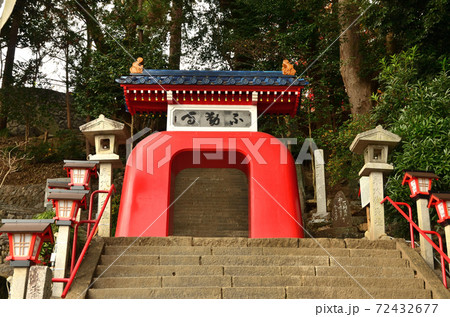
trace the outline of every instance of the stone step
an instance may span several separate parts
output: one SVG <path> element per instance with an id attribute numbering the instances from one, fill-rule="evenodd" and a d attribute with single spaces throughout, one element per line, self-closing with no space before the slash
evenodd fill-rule
<path id="1" fill-rule="evenodd" d="M 103 238 L 105 243 L 105 247 L 112 246 L 136 247 L 145 246 L 193 246 L 193 240 L 192 236 L 170 236 L 168 237 L 139 237 L 141 238 L 133 237 L 117 237 Z"/>
<path id="2" fill-rule="evenodd" d="M 280 275 L 289 276 L 314 276 L 315 274 L 314 266 L 224 266 L 223 269 L 225 275 L 240 276 L 276 276 Z"/>
<path id="3" fill-rule="evenodd" d="M 93 281 L 94 283 L 92 287 L 97 289 L 106 288 L 139 288 L 162 287 L 168 288 L 177 287 L 232 287 L 231 276 L 215 275 L 209 276 L 162 276 L 140 277 L 131 277 L 99 278 Z"/>
<path id="4" fill-rule="evenodd" d="M 119 257 L 115 255 L 102 255 L 99 264 L 104 265 L 179 265 L 193 266 L 204 265 L 237 266 L 237 265 L 252 266 L 303 266 L 307 265 L 318 266 L 324 266 L 329 265 L 329 258 L 326 256 L 294 256 L 276 255 L 272 256 L 258 255 L 194 255 L 124 255 Z M 376 259 L 388 266 L 393 259 Z M 366 262 L 360 261 L 368 266 L 372 264 L 372 260 L 368 258 Z M 349 258 L 339 257 L 339 259 L 351 259 Z M 354 260 L 362 260 L 357 258 Z M 380 260 L 385 260 L 384 262 Z"/>
<path id="5" fill-rule="evenodd" d="M 202 299 L 285 299 L 368 299 L 372 298 L 385 299 L 431 299 L 431 291 L 414 289 L 412 290 L 404 290 L 380 288 L 373 288 L 363 289 L 355 287 L 333 287 L 288 286 L 286 287 L 190 287 L 152 288 L 116 288 L 90 289 L 87 293 L 87 298 L 94 299 Z"/>
<path id="6" fill-rule="evenodd" d="M 248 247 L 240 248 L 228 247 L 212 247 L 212 255 L 282 255 L 301 256 L 305 255 L 314 256 L 323 256 L 328 255 L 340 257 L 344 256 L 359 257 L 379 257 L 400 258 L 401 255 L 400 251 L 394 250 L 378 250 L 372 249 L 372 250 L 336 248 L 332 249 L 304 248 L 292 248 Z"/>
<path id="7" fill-rule="evenodd" d="M 192 200 L 190 197 L 183 199 L 181 197 L 174 203 L 178 206 L 182 206 L 185 208 L 190 208 L 194 210 L 197 210 L 201 208 L 211 208 L 212 210 L 216 210 L 222 212 L 225 208 L 231 210 L 243 210 L 243 209 L 247 210 L 247 199 L 241 199 L 238 197 L 232 200 L 225 198 L 210 197 L 206 195 L 202 195 L 200 200 Z M 177 210 L 174 212 L 179 213 L 185 211 L 183 210 Z"/>
<path id="8" fill-rule="evenodd" d="M 120 255 L 124 252 L 124 255 L 208 255 L 212 254 L 211 251 L 211 247 L 207 246 L 132 246 L 128 248 L 124 246 L 105 246 L 103 253 L 105 255 Z"/>
<path id="9" fill-rule="evenodd" d="M 353 287 L 376 288 L 399 289 L 424 289 L 424 282 L 422 279 L 410 278 L 397 278 L 391 277 L 387 278 L 379 277 L 359 277 L 349 276 L 345 277 L 325 276 L 303 276 L 301 286 L 326 287 Z"/>
<path id="10" fill-rule="evenodd" d="M 232 281 L 233 287 L 271 287 L 294 286 L 341 287 L 361 287 L 366 288 L 370 287 L 396 289 L 424 289 L 424 283 L 422 279 L 406 278 L 376 278 L 358 277 L 354 278 L 348 277 L 333 277 L 301 276 L 292 275 L 290 276 L 233 276 Z"/>
<path id="11" fill-rule="evenodd" d="M 95 271 L 94 277 L 138 277 L 161 276 L 179 276 L 177 275 L 186 276 L 193 275 L 197 276 L 212 275 L 223 275 L 223 266 L 191 265 L 134 265 L 130 266 L 126 265 L 115 265 L 111 266 L 105 265 L 98 265 Z"/>
<path id="12" fill-rule="evenodd" d="M 338 266 L 315 266 L 315 275 L 320 277 L 329 276 L 342 277 L 346 277 L 350 275 L 354 277 L 377 277 L 384 278 L 382 277 L 391 278 L 414 278 L 415 274 L 414 269 L 407 267 L 369 267 L 347 266 L 343 268 Z"/>
<path id="13" fill-rule="evenodd" d="M 377 240 L 373 241 L 364 239 L 357 239 L 349 238 L 344 240 L 347 248 L 352 249 L 396 249 L 396 244 L 395 240 Z"/>
<path id="14" fill-rule="evenodd" d="M 176 230 L 174 227 L 174 235 L 183 234 L 190 234 L 194 236 L 201 237 L 248 237 L 248 230 L 220 230 L 206 231 L 200 232 L 197 230 Z"/>
<path id="15" fill-rule="evenodd" d="M 191 169 L 181 171 L 176 178 L 174 186 L 174 197 L 178 197 L 198 176 L 200 178 L 176 201 L 173 207 L 173 231 L 175 235 L 190 235 L 200 237 L 223 236 L 248 236 L 248 184 L 245 176 L 241 171 L 229 169 Z"/>
<path id="16" fill-rule="evenodd" d="M 202 265 L 212 265 L 235 266 L 239 265 L 250 266 L 293 266 L 318 265 L 323 266 L 329 264 L 329 258 L 325 256 L 275 256 L 253 255 L 255 256 L 247 255 L 206 255 L 201 257 L 201 261 Z"/>
<path id="17" fill-rule="evenodd" d="M 182 288 L 116 288 L 94 289 L 87 290 L 87 298 L 92 299 L 218 299 L 222 298 L 221 291 L 222 293 L 221 287 L 209 287 L 193 288 L 186 287 Z"/>
<path id="18" fill-rule="evenodd" d="M 380 299 L 431 299 L 431 291 L 422 289 L 401 290 L 397 289 L 375 288 L 371 287 L 364 290 L 364 289 L 357 287 L 328 287 L 306 286 L 286 286 L 286 298 L 291 299 L 369 299 L 373 298 Z"/>
<path id="19" fill-rule="evenodd" d="M 162 287 L 166 287 L 170 288 L 175 287 L 232 287 L 232 277 L 228 275 L 223 276 L 162 276 Z"/>
<path id="20" fill-rule="evenodd" d="M 285 299 L 286 297 L 285 287 L 231 287 L 229 288 L 222 288 L 222 298 L 225 299 Z"/>
<path id="21" fill-rule="evenodd" d="M 104 238 L 105 246 L 171 246 L 217 246 L 228 247 L 232 246 L 237 247 L 260 247 L 307 248 L 337 248 L 358 249 L 371 250 L 369 249 L 388 250 L 396 250 L 395 241 L 382 240 L 374 241 L 359 239 L 342 239 L 320 238 L 314 239 L 306 238 L 302 239 L 292 238 L 252 239 L 248 238 L 215 238 L 203 237 L 181 236 L 170 236 L 168 237 L 143 237 L 139 238 L 133 237 L 118 237 Z"/>
<path id="22" fill-rule="evenodd" d="M 142 276 L 140 277 L 108 277 L 94 278 L 92 282 L 92 289 L 103 289 L 118 288 L 116 289 L 123 288 L 145 288 L 162 287 L 162 276 Z"/>
<path id="23" fill-rule="evenodd" d="M 330 260 L 330 266 L 359 267 L 407 267 L 408 265 L 408 261 L 404 259 L 398 258 L 387 258 L 373 257 L 369 258 L 365 257 L 331 257 Z"/>
<path id="24" fill-rule="evenodd" d="M 173 224 L 186 226 L 193 225 L 197 226 L 206 225 L 233 225 L 248 226 L 248 220 L 247 216 L 225 217 L 206 216 L 206 217 L 200 216 L 202 217 L 192 217 L 187 215 L 181 217 L 178 219 L 174 220 Z"/>

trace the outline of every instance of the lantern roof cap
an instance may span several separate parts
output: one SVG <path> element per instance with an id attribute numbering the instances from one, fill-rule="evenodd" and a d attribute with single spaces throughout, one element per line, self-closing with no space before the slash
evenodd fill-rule
<path id="1" fill-rule="evenodd" d="M 1 223 L 5 223 L 3 224 L 10 223 L 47 223 L 52 224 L 56 221 L 53 219 L 1 219 Z"/>
<path id="2" fill-rule="evenodd" d="M 98 118 L 80 126 L 79 129 L 85 136 L 92 145 L 95 143 L 94 139 L 95 135 L 105 135 L 112 134 L 117 137 L 118 142 L 123 142 L 127 139 L 128 135 L 125 129 L 125 125 L 123 123 L 106 118 L 103 114 L 100 114 Z"/>
<path id="3" fill-rule="evenodd" d="M 94 168 L 100 162 L 98 161 L 90 161 L 72 160 L 64 160 L 64 164 L 63 168 Z"/>
<path id="4" fill-rule="evenodd" d="M 358 154 L 363 154 L 365 149 L 369 145 L 386 145 L 390 148 L 394 147 L 401 141 L 401 137 L 393 133 L 386 130 L 379 124 L 376 128 L 360 133 L 356 136 L 351 145 L 350 148 L 351 151 Z"/>
<path id="5" fill-rule="evenodd" d="M 85 192 L 74 190 L 64 190 L 66 191 L 56 192 L 53 191 L 48 194 L 47 199 L 60 200 L 70 200 L 81 201 L 85 198 L 86 194 Z"/>
<path id="6" fill-rule="evenodd" d="M 6 223 L 1 227 L 0 228 L 0 232 L 3 233 L 31 233 L 33 232 L 38 233 L 42 233 L 46 231 L 51 224 L 51 223 L 32 221 L 34 222 L 16 222 Z"/>
<path id="7" fill-rule="evenodd" d="M 405 176 L 420 178 L 426 178 L 439 179 L 439 176 L 434 173 L 435 172 L 417 171 L 405 171 Z"/>
<path id="8" fill-rule="evenodd" d="M 116 80 L 117 83 L 124 84 L 133 84 L 137 85 L 142 84 L 152 85 L 156 84 L 165 85 L 175 85 L 180 86 L 187 85 L 210 86 L 220 85 L 253 86 L 304 86 L 308 84 L 306 80 L 289 75 L 283 75 L 282 71 L 230 71 L 196 70 L 167 70 L 145 69 L 139 74 L 133 73 L 127 76 L 122 76 Z"/>
<path id="9" fill-rule="evenodd" d="M 47 187 L 64 188 L 70 189 L 71 186 L 69 185 L 70 181 L 70 178 L 65 178 L 64 180 L 56 179 L 47 179 Z"/>

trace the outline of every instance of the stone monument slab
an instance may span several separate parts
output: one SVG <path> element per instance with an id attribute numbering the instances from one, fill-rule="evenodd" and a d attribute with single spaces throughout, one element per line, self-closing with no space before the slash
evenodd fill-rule
<path id="1" fill-rule="evenodd" d="M 339 191 L 336 195 L 332 203 L 332 210 L 331 214 L 332 218 L 332 227 L 348 227 L 352 225 L 351 212 L 349 207 L 349 203 L 343 192 Z"/>

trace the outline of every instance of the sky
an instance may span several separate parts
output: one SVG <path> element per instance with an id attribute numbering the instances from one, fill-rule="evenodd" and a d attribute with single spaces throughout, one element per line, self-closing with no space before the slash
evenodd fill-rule
<path id="1" fill-rule="evenodd" d="M 50 84 L 49 88 L 61 92 L 66 92 L 65 79 L 64 63 L 60 60 L 55 58 L 45 57 L 41 70 L 45 75 Z M 180 69 L 219 69 L 224 67 L 223 63 L 219 63 L 216 61 L 212 61 L 207 64 L 199 64 L 199 54 L 195 52 L 188 55 L 190 56 L 185 55 L 181 57 L 181 62 Z M 16 53 L 15 60 L 25 62 L 29 60 L 32 56 L 31 50 L 17 48 Z M 200 0 L 195 3 L 196 12 L 201 12 L 207 10 L 209 5 L 205 0 Z M 196 33 L 196 29 L 185 30 L 189 38 Z M 167 56 L 169 53 L 169 36 L 167 39 L 167 44 L 165 50 Z M 6 49 L 2 49 L 2 59 L 4 59 L 6 55 Z M 206 36 L 204 41 L 208 41 L 208 36 Z M 187 48 L 182 46 L 182 51 Z M 2 0 L 0 0 L 0 6 L 1 4 Z M 145 67 L 145 60 L 144 65 Z"/>

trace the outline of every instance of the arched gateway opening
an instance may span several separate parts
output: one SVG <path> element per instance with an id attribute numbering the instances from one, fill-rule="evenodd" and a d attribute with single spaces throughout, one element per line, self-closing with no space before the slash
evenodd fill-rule
<path id="1" fill-rule="evenodd" d="M 178 198 L 173 205 L 173 235 L 178 236 L 211 237 L 248 237 L 248 183 L 246 175 L 240 170 L 233 168 L 192 168 L 182 170 L 176 177 L 171 189 L 171 200 Z"/>

